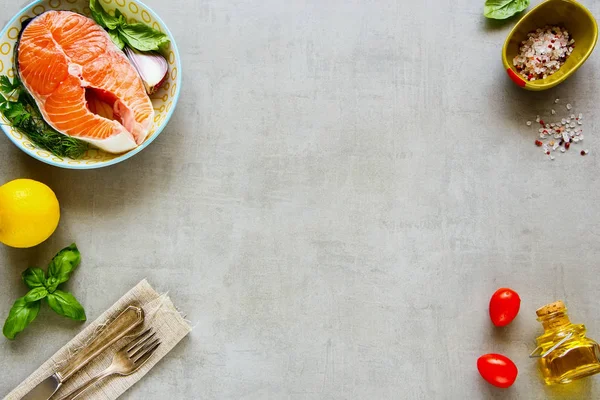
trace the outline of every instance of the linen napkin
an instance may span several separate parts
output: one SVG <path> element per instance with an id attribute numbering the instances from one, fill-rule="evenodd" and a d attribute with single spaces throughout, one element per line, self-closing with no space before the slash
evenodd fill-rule
<path id="1" fill-rule="evenodd" d="M 61 366 L 80 348 L 91 341 L 102 328 L 106 324 L 116 317 L 130 304 L 136 304 L 144 310 L 145 318 L 143 329 L 151 327 L 156 331 L 156 337 L 161 339 L 161 344 L 156 351 L 142 367 L 134 374 L 124 377 L 116 376 L 110 377 L 92 387 L 85 392 L 82 398 L 95 400 L 111 400 L 116 399 L 139 380 L 186 336 L 191 330 L 190 325 L 179 312 L 166 294 L 160 294 L 153 289 L 147 281 L 143 280 L 120 299 L 110 308 L 55 354 L 16 388 L 6 396 L 4 400 L 19 400 L 40 382 L 52 374 Z M 103 370 L 110 365 L 114 353 L 131 340 L 131 336 L 120 340 L 100 355 L 67 381 L 52 398 L 59 398 L 69 393 Z"/>

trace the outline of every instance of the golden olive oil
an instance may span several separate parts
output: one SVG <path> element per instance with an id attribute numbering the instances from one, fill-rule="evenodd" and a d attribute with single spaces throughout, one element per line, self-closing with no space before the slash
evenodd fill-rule
<path id="1" fill-rule="evenodd" d="M 570 322 L 565 305 L 561 300 L 547 305 L 537 310 L 538 321 L 542 323 L 545 332 L 537 338 L 538 347 L 536 350 L 543 356 L 539 358 L 539 365 L 546 384 L 563 384 L 578 379 L 595 374 L 600 372 L 600 345 L 592 339 L 586 337 L 586 327 L 582 324 L 574 324 Z"/>

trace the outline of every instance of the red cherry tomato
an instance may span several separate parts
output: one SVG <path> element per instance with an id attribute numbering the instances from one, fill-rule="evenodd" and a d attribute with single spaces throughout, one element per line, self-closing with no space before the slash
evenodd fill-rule
<path id="1" fill-rule="evenodd" d="M 501 388 L 509 388 L 515 381 L 518 374 L 518 370 L 515 364 L 508 357 L 498 354 L 487 354 L 480 357 L 477 361 L 477 367 L 480 374 L 488 383 Z"/>
<path id="2" fill-rule="evenodd" d="M 512 322 L 519 312 L 521 300 L 517 293 L 511 289 L 506 288 L 499 289 L 492 295 L 489 306 L 489 311 L 490 317 L 494 325 L 500 327 L 505 326 Z"/>

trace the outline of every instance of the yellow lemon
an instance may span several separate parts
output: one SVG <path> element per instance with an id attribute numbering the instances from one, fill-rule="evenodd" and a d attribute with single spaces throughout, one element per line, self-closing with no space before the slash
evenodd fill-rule
<path id="1" fill-rule="evenodd" d="M 60 217 L 59 203 L 53 191 L 43 183 L 27 179 L 19 179 L 7 183 L 0 187 L 0 242 L 12 247 L 25 248 L 36 246 L 46 240 L 56 230 Z"/>

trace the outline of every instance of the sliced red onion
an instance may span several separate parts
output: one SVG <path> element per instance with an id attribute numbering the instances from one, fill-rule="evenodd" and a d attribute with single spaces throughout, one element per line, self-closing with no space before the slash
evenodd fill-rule
<path id="1" fill-rule="evenodd" d="M 148 94 L 151 95 L 155 93 L 166 80 L 168 73 L 168 62 L 162 55 L 156 52 L 141 52 L 126 46 L 124 50 L 127 56 L 136 69 L 142 80 Z"/>

